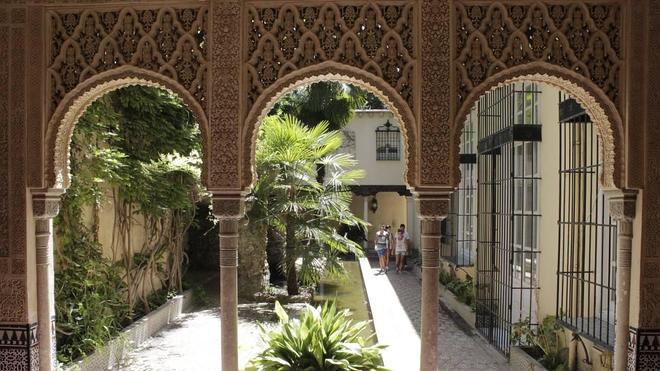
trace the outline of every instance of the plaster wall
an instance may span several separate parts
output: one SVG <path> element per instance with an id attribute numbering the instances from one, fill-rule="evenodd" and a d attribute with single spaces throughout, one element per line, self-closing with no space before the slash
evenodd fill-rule
<path id="1" fill-rule="evenodd" d="M 558 90 L 550 86 L 542 84 L 538 86 L 542 92 L 539 96 L 539 118 L 542 128 L 542 140 L 539 144 L 539 171 L 541 179 L 539 183 L 539 211 L 541 215 L 539 219 L 539 230 L 538 237 L 540 253 L 538 257 L 537 268 L 539 290 L 536 296 L 537 302 L 538 317 L 540 321 L 546 316 L 555 315 L 556 307 L 557 266 L 558 252 L 558 227 L 557 223 L 559 214 L 558 190 L 559 184 L 559 133 Z"/>
<path id="2" fill-rule="evenodd" d="M 353 152 L 358 163 L 358 168 L 364 169 L 366 173 L 364 178 L 359 180 L 357 184 L 364 185 L 405 185 L 404 177 L 405 165 L 404 136 L 403 129 L 392 113 L 388 110 L 356 110 L 353 118 L 343 130 L 354 133 L 354 143 Z M 400 128 L 401 132 L 400 137 L 401 142 L 400 146 L 401 150 L 399 160 L 389 161 L 380 161 L 376 160 L 376 135 L 375 131 L 377 127 L 385 124 L 388 120 L 391 124 Z"/>
<path id="3" fill-rule="evenodd" d="M 394 192 L 381 192 L 376 195 L 378 202 L 378 208 L 375 213 L 369 209 L 366 219 L 364 213 L 364 201 L 365 197 L 361 196 L 354 196 L 351 205 L 351 209 L 354 214 L 368 220 L 371 225 L 368 230 L 368 248 L 374 248 L 374 244 L 375 234 L 381 224 L 389 224 L 396 231 L 399 225 L 407 223 L 407 218 L 406 197 L 402 196 Z M 412 231 L 408 231 L 412 242 L 414 238 Z M 368 196 L 367 199 L 369 206 L 372 196 Z"/>

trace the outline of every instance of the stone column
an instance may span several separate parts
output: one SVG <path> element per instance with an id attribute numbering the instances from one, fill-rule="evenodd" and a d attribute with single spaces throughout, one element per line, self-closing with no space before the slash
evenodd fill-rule
<path id="1" fill-rule="evenodd" d="M 613 193 L 609 198 L 610 206 L 610 214 L 617 222 L 617 250 L 616 273 L 616 308 L 614 358 L 614 371 L 623 371 L 627 369 L 627 359 L 629 327 L 632 250 L 633 224 L 635 215 L 636 203 L 636 192 L 626 191 Z"/>
<path id="2" fill-rule="evenodd" d="M 449 197 L 440 197 L 427 198 L 419 195 L 419 215 L 421 222 L 422 282 L 421 305 L 421 342 L 420 371 L 437 371 L 438 367 L 438 320 L 439 306 L 438 302 L 439 270 L 440 222 L 447 216 Z"/>
<path id="3" fill-rule="evenodd" d="M 60 192 L 33 193 L 33 213 L 35 221 L 37 289 L 38 323 L 39 358 L 40 370 L 50 371 L 56 369 L 55 318 L 54 275 L 53 253 L 54 249 L 52 225 L 53 219 L 59 212 Z"/>
<path id="4" fill-rule="evenodd" d="M 213 195 L 213 212 L 219 222 L 219 245 L 220 283 L 221 339 L 221 359 L 222 370 L 238 371 L 238 329 L 237 306 L 237 271 L 238 257 L 237 253 L 239 234 L 239 221 L 243 214 L 243 198 L 235 195 Z"/>

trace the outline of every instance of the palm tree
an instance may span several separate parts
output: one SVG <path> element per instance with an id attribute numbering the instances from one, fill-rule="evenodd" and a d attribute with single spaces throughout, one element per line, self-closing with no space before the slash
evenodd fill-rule
<path id="1" fill-rule="evenodd" d="M 337 232 L 337 228 L 343 224 L 366 227 L 366 223 L 350 211 L 351 193 L 347 186 L 365 175 L 362 170 L 351 169 L 357 164 L 350 154 L 335 153 L 341 145 L 341 134 L 337 131 L 328 131 L 328 123 L 324 121 L 313 127 L 307 127 L 293 115 L 266 117 L 261 127 L 256 154 L 258 181 L 253 193 L 253 206 L 262 209 L 268 224 L 282 235 L 285 241 L 285 256 L 281 267 L 287 278 L 287 288 L 289 295 L 299 294 L 299 281 L 306 283 L 316 282 L 325 273 L 338 273 L 343 271 L 337 254 L 348 252 L 361 254 L 360 246 Z M 317 165 L 327 168 L 327 174 L 321 183 L 317 178 Z"/>
<path id="2" fill-rule="evenodd" d="M 375 109 L 384 107 L 380 101 L 372 94 L 355 86 L 333 81 L 322 81 L 305 86 L 292 92 L 280 99 L 271 112 L 271 115 L 291 114 L 299 118 L 306 126 L 311 127 L 323 121 L 328 121 L 328 130 L 338 130 L 344 127 L 352 118 L 354 109 L 370 108 Z"/>

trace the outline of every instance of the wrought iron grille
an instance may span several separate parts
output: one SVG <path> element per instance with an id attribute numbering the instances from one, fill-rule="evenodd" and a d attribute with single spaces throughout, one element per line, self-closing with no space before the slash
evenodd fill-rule
<path id="1" fill-rule="evenodd" d="M 538 118 L 538 90 L 535 84 L 518 83 L 501 87 L 484 95 L 478 103 L 478 213 L 477 250 L 476 327 L 495 347 L 508 356 L 511 344 L 511 332 L 513 324 L 527 319 L 533 327 L 538 323 L 535 293 L 537 287 L 537 266 L 539 250 L 538 229 L 540 215 L 538 205 L 539 170 L 538 155 L 538 143 L 541 139 L 541 128 Z"/>
<path id="2" fill-rule="evenodd" d="M 608 347 L 612 347 L 614 343 L 616 254 L 616 224 L 610 217 L 606 198 L 599 184 L 601 165 L 599 154 L 599 138 L 589 117 L 576 101 L 560 93 L 559 100 L 560 123 L 560 139 L 559 144 L 560 166 L 558 237 L 559 245 L 557 287 L 557 318 L 570 328 Z"/>
<path id="3" fill-rule="evenodd" d="M 401 145 L 400 130 L 397 126 L 392 125 L 388 119 L 385 124 L 377 127 L 375 131 L 376 133 L 376 159 L 380 161 L 396 161 L 400 160 Z"/>
<path id="4" fill-rule="evenodd" d="M 477 203 L 476 196 L 476 146 L 477 109 L 471 111 L 465 124 L 461 139 L 460 167 L 461 171 L 461 181 L 458 187 L 452 195 L 450 211 L 447 218 L 443 221 L 444 225 L 441 249 L 441 255 L 444 259 L 452 262 L 458 266 L 471 266 L 475 264 L 476 254 Z"/>

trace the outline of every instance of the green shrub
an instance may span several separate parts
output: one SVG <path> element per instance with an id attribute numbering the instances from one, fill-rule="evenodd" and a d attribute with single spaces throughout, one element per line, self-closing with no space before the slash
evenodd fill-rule
<path id="1" fill-rule="evenodd" d="M 563 371 L 568 370 L 567 359 L 567 355 L 568 349 L 562 345 L 559 334 L 563 329 L 554 316 L 546 316 L 538 326 L 531 326 L 529 318 L 514 324 L 512 330 L 512 341 L 517 344 L 535 347 L 541 350 L 543 354 L 538 360 L 545 367 L 550 370 L 557 371 Z"/>
<path id="2" fill-rule="evenodd" d="M 264 370 L 386 370 L 382 365 L 379 352 L 385 347 L 381 345 L 366 346 L 367 339 L 362 338 L 361 334 L 368 322 L 353 323 L 348 309 L 338 310 L 334 303 L 327 303 L 321 307 L 308 307 L 301 315 L 300 320 L 290 319 L 280 304 L 276 302 L 275 309 L 280 322 L 281 328 L 269 331 L 261 327 L 262 335 L 267 343 L 267 348 L 249 363 L 247 370 L 251 371 Z"/>

